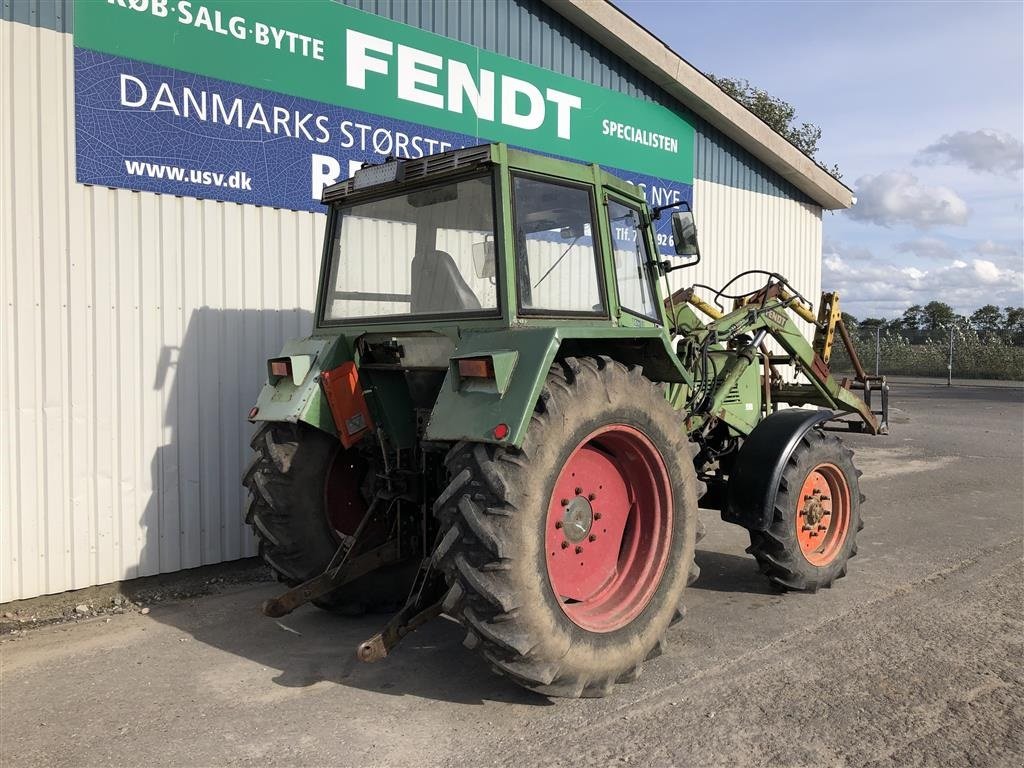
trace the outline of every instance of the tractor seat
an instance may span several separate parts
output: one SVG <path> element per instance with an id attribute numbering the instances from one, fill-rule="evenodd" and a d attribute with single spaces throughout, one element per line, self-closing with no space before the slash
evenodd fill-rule
<path id="1" fill-rule="evenodd" d="M 412 283 L 411 298 L 412 312 L 419 314 L 480 310 L 481 304 L 462 276 L 452 256 L 446 252 L 439 250 L 434 250 L 414 256 L 411 267 L 411 279 Z"/>

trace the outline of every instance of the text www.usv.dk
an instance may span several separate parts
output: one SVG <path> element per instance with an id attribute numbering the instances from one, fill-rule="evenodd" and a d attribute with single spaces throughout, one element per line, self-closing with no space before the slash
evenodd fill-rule
<path id="1" fill-rule="evenodd" d="M 244 190 L 252 190 L 252 178 L 244 171 L 238 170 L 229 174 L 137 161 L 125 160 L 124 164 L 128 175 L 138 176 L 210 186 Z"/>

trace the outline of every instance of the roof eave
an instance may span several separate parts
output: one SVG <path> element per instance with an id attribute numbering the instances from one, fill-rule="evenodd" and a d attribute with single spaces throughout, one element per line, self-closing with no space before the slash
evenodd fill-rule
<path id="1" fill-rule="evenodd" d="M 831 210 L 851 208 L 854 202 L 853 192 L 721 89 L 712 81 L 630 17 L 606 0 L 542 0 L 552 9 L 624 60 L 698 116 L 730 138 L 824 208 Z"/>

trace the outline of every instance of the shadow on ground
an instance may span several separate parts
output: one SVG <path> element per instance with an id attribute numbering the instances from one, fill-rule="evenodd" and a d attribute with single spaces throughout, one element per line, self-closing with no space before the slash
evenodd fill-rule
<path id="1" fill-rule="evenodd" d="M 289 688 L 308 687 L 324 682 L 380 693 L 464 704 L 481 704 L 485 701 L 550 706 L 548 698 L 525 690 L 492 673 L 484 660 L 461 646 L 465 632 L 457 623 L 445 618 L 437 619 L 406 638 L 390 656 L 376 664 L 364 664 L 355 658 L 356 647 L 384 626 L 391 614 L 371 614 L 355 617 L 337 615 L 306 605 L 294 613 L 279 620 L 264 617 L 259 610 L 263 601 L 281 590 L 281 585 L 264 583 L 185 602 L 152 607 L 150 618 L 173 627 L 196 640 L 252 662 L 271 671 L 273 683 Z"/>
<path id="2" fill-rule="evenodd" d="M 271 672 L 271 680 L 282 687 L 309 687 L 325 682 L 373 692 L 463 704 L 481 704 L 486 701 L 544 706 L 552 704 L 547 697 L 533 694 L 492 673 L 484 660 L 461 646 L 465 631 L 454 621 L 441 617 L 406 638 L 391 656 L 376 664 L 363 664 L 355 658 L 355 647 L 381 629 L 391 615 L 379 613 L 347 618 L 306 605 L 280 621 L 264 617 L 259 610 L 262 602 L 283 588 L 276 583 L 263 583 L 229 590 L 216 595 L 153 607 L 150 617 L 205 644 L 250 661 Z M 752 558 L 699 549 L 696 557 L 702 573 L 691 589 L 762 594 L 774 594 L 766 585 Z"/>
<path id="3" fill-rule="evenodd" d="M 692 589 L 722 592 L 738 592 L 755 594 L 778 595 L 777 591 L 772 589 L 765 578 L 758 569 L 756 562 L 752 556 L 742 556 L 701 549 L 695 551 L 695 560 L 701 571 L 699 577 L 690 588 Z"/>

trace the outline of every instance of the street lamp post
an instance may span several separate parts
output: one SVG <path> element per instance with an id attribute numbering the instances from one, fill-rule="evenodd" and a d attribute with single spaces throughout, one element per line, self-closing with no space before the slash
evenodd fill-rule
<path id="1" fill-rule="evenodd" d="M 878 376 L 880 371 L 880 333 L 881 325 L 879 324 L 875 326 L 876 336 L 876 356 L 875 375 Z"/>
<path id="2" fill-rule="evenodd" d="M 953 324 L 949 324 L 949 344 L 948 353 L 947 376 L 947 386 L 951 388 L 953 360 L 953 332 L 954 328 Z"/>

